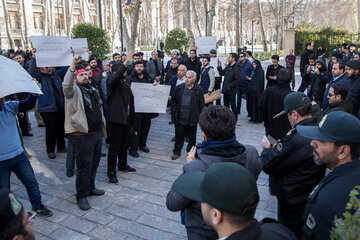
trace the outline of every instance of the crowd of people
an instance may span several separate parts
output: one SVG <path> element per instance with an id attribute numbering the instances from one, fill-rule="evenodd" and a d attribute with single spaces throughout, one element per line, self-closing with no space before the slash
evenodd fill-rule
<path id="1" fill-rule="evenodd" d="M 279 65 L 280 58 L 277 54 L 271 57 L 272 63 L 265 72 L 260 61 L 253 58 L 252 52 L 240 47 L 237 53 L 228 53 L 226 66 L 217 59 L 217 49 L 211 49 L 208 54 L 197 55 L 197 49 L 191 49 L 188 55 L 184 48 L 171 50 L 170 60 L 164 63 L 164 52 L 154 49 L 149 60 L 145 60 L 142 52 L 113 53 L 112 59 L 100 61 L 95 54 L 90 53 L 88 62 L 74 53 L 72 64 L 61 68 L 36 66 L 36 49 L 9 51 L 8 57 L 19 63 L 33 78 L 42 89 L 43 95 L 20 93 L 0 98 L 0 188 L 10 189 L 10 175 L 13 171 L 26 187 L 33 210 L 38 214 L 47 217 L 52 215 L 52 211 L 42 204 L 40 190 L 25 147 L 22 142 L 22 137 L 32 137 L 31 128 L 27 112 L 33 108 L 38 127 L 45 127 L 45 150 L 49 159 L 56 159 L 56 153 L 67 153 L 66 164 L 66 176 L 72 177 L 76 168 L 76 198 L 78 207 L 83 210 L 91 209 L 87 197 L 104 195 L 105 191 L 94 186 L 100 158 L 107 155 L 107 175 L 109 184 L 118 184 L 117 172 L 134 173 L 136 169 L 128 165 L 127 156 L 140 157 L 139 151 L 147 153 L 151 151 L 147 143 L 152 120 L 159 114 L 135 112 L 134 95 L 131 89 L 132 83 L 165 84 L 170 86 L 168 105 L 175 136 L 172 160 L 180 159 L 183 146 L 187 141 L 185 171 L 174 183 L 166 198 L 166 205 L 170 211 L 179 211 L 189 239 L 266 239 L 270 236 L 275 239 L 328 239 L 335 215 L 340 216 L 344 213 L 351 189 L 360 184 L 359 176 L 360 170 L 360 62 L 356 44 L 344 45 L 333 51 L 331 61 L 327 65 L 324 50 L 320 47 L 317 54 L 313 52 L 313 42 L 308 42 L 300 60 L 301 85 L 295 93 L 295 66 L 296 58 L 292 49 L 285 58 L 286 67 Z M 11 220 L 0 228 L 0 239 L 10 239 L 14 236 L 28 234 L 33 237 L 31 229 L 18 230 L 21 222 L 31 223 L 31 216 L 27 214 L 11 192 L 0 189 L 0 212 L 6 212 Z M 260 201 L 256 181 L 261 171 L 269 174 L 270 193 L 278 199 L 278 221 L 266 219 L 260 222 L 254 219 L 255 209 Z M 263 151 L 259 154 L 255 147 L 238 141 L 235 132 L 241 108 L 241 103 L 246 100 L 246 115 L 251 123 L 264 123 L 265 135 L 262 140 Z M 221 97 L 209 102 L 205 102 L 204 94 L 213 94 L 221 90 Z M 198 125 L 204 138 L 202 143 L 196 144 Z M 104 138 L 109 152 L 103 153 L 102 146 Z M 217 61 L 215 69 L 210 61 Z M 16 227 L 9 228 L 10 223 Z"/>

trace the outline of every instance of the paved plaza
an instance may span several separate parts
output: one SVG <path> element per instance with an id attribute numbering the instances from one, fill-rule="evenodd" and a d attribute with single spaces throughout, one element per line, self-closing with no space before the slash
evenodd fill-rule
<path id="1" fill-rule="evenodd" d="M 32 125 L 33 137 L 24 137 L 25 147 L 32 156 L 31 163 L 34 169 L 39 184 L 43 202 L 53 211 L 54 215 L 49 218 L 37 218 L 33 226 L 35 233 L 36 239 L 74 240 L 101 239 L 133 240 L 138 239 L 175 240 L 186 239 L 186 230 L 180 222 L 180 212 L 169 212 L 165 205 L 165 198 L 173 182 L 182 172 L 182 168 L 185 162 L 185 153 L 184 149 L 180 158 L 174 161 L 170 159 L 174 143 L 170 141 L 174 134 L 174 125 L 169 125 L 170 118 L 169 114 L 162 114 L 153 120 L 149 135 L 148 142 L 150 153 L 139 152 L 140 158 L 128 158 L 129 165 L 137 169 L 136 173 L 132 174 L 118 172 L 119 185 L 107 184 L 107 157 L 102 157 L 98 170 L 96 182 L 96 187 L 106 191 L 105 195 L 98 197 L 92 196 L 88 198 L 93 209 L 86 211 L 80 210 L 76 204 L 75 193 L 75 175 L 71 178 L 66 177 L 65 160 L 67 155 L 63 153 L 57 154 L 57 158 L 53 160 L 47 158 L 45 143 L 45 128 L 38 128 L 33 113 L 29 113 Z M 242 110 L 236 129 L 236 135 L 239 143 L 254 145 L 261 152 L 261 140 L 264 134 L 263 124 L 249 123 L 245 108 L 246 104 L 243 99 Z M 257 182 L 260 195 L 260 201 L 255 216 L 260 220 L 265 217 L 277 218 L 277 202 L 275 197 L 270 196 L 268 188 L 268 176 L 262 172 Z M 13 173 L 11 180 L 11 188 L 20 199 L 27 209 L 31 209 L 25 188 Z M 198 128 L 197 137 L 197 143 L 202 142 L 202 135 Z M 299 73 L 297 68 L 297 87 L 300 81 Z M 102 152 L 107 153 L 107 149 L 104 143 Z M 263 63 L 265 68 L 270 61 Z M 282 58 L 281 64 L 285 63 Z"/>

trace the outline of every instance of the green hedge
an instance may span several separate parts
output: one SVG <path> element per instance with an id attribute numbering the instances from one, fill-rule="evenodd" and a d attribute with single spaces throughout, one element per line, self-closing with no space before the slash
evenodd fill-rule
<path id="1" fill-rule="evenodd" d="M 283 57 L 284 55 L 284 51 L 282 50 L 277 50 L 279 51 L 273 50 L 275 51 L 261 52 L 253 52 L 253 58 L 259 60 L 259 61 L 263 61 L 271 59 L 271 56 L 274 55 L 280 55 L 278 56 Z"/>
<path id="2" fill-rule="evenodd" d="M 339 46 L 344 43 L 359 43 L 357 34 L 350 32 L 346 30 L 330 27 L 324 27 L 318 28 L 315 24 L 311 23 L 305 21 L 298 25 L 296 29 L 295 38 L 295 49 L 296 55 L 300 55 L 304 51 L 306 42 L 310 41 L 314 42 L 314 51 L 316 51 L 319 46 L 322 46 L 325 51 L 326 49 L 326 56 L 331 56 L 333 50 Z"/>

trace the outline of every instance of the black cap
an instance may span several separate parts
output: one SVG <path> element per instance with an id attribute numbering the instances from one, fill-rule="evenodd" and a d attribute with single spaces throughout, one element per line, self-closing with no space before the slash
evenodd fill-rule
<path id="1" fill-rule="evenodd" d="M 23 207 L 22 205 L 8 188 L 1 188 L 0 191 L 0 235 L 1 237 L 3 231 L 13 224 L 18 218 L 22 217 Z"/>
<path id="2" fill-rule="evenodd" d="M 354 69 L 360 69 L 360 60 L 350 60 L 346 62 L 346 66 L 349 68 Z"/>
<path id="3" fill-rule="evenodd" d="M 174 191 L 187 198 L 199 202 L 205 202 L 209 204 L 213 207 L 221 211 L 237 215 L 243 215 L 254 214 L 255 212 L 258 201 L 257 201 L 251 206 L 246 206 L 246 203 L 254 196 L 258 197 L 258 193 L 255 176 L 248 170 L 237 163 L 223 162 L 211 164 L 206 172 L 199 172 L 197 171 L 185 173 L 178 178 L 174 183 L 172 187 Z"/>
<path id="4" fill-rule="evenodd" d="M 299 134 L 307 138 L 313 139 L 326 142 L 341 142 L 360 143 L 360 120 L 351 114 L 341 111 L 334 111 L 327 114 L 323 117 L 318 126 L 302 126 L 300 125 L 296 127 Z"/>
<path id="5" fill-rule="evenodd" d="M 350 47 L 353 47 L 357 48 L 357 44 L 353 43 L 352 44 L 351 42 Z"/>
<path id="6" fill-rule="evenodd" d="M 211 48 L 210 53 L 217 53 L 216 49 L 212 49 Z"/>

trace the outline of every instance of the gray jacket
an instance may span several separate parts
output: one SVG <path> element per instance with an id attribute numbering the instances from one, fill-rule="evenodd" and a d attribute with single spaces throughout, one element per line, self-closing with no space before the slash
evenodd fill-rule
<path id="1" fill-rule="evenodd" d="M 185 164 L 183 168 L 183 173 L 194 171 L 206 171 L 213 163 L 220 162 L 234 162 L 238 163 L 246 168 L 254 174 L 257 180 L 263 166 L 263 165 L 258 152 L 255 147 L 248 145 L 242 145 L 237 142 L 235 143 L 239 144 L 236 147 L 242 148 L 242 154 L 236 156 L 226 157 L 221 157 L 213 155 L 208 155 L 201 153 L 198 149 L 198 154 L 199 158 L 190 162 Z M 192 229 L 196 229 L 196 232 L 200 232 L 204 235 L 202 239 L 217 239 L 217 233 L 210 227 L 206 225 L 202 218 L 200 203 L 185 198 L 171 189 L 168 194 L 166 200 L 166 204 L 167 208 L 171 211 L 180 211 L 185 209 L 185 226 L 188 232 Z M 221 147 L 217 148 L 221 150 Z"/>
<path id="2" fill-rule="evenodd" d="M 149 75 L 150 78 L 153 79 L 155 78 L 156 74 L 156 69 L 155 67 L 154 60 L 149 61 L 146 65 L 146 70 Z M 160 75 L 161 75 L 163 68 L 162 62 L 159 60 L 157 61 L 158 65 L 158 69 L 160 73 Z"/>

